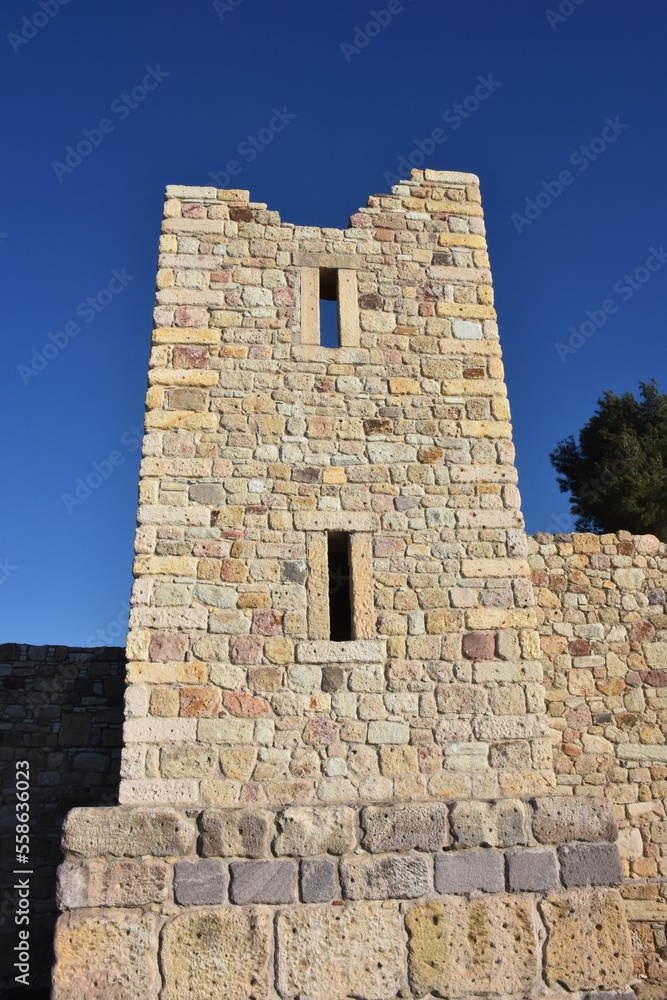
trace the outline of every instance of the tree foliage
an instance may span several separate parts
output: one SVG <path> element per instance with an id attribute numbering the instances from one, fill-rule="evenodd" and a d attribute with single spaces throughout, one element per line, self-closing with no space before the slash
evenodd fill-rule
<path id="1" fill-rule="evenodd" d="M 650 533 L 667 542 L 667 395 L 659 393 L 656 380 L 640 384 L 639 399 L 629 391 L 619 396 L 607 390 L 599 400 L 596 412 L 580 430 L 578 444 L 572 435 L 560 442 L 549 458 L 557 472 L 560 491 L 571 493 L 571 511 L 576 517 L 576 527 L 578 531 L 613 532 L 624 529 L 636 534 Z"/>

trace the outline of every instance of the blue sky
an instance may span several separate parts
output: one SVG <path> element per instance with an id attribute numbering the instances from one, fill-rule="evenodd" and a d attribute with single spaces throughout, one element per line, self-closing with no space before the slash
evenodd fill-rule
<path id="1" fill-rule="evenodd" d="M 3 641 L 122 646 L 130 586 L 139 453 L 163 187 L 172 183 L 242 187 L 293 223 L 343 227 L 370 194 L 388 190 L 401 162 L 477 173 L 481 183 L 526 522 L 529 532 L 571 528 L 567 496 L 560 494 L 547 456 L 559 440 L 585 423 L 603 389 L 632 390 L 653 376 L 666 392 L 665 321 L 667 218 L 664 176 L 667 8 L 662 0 L 552 0 L 393 0 L 374 4 L 350 0 L 141 0 L 5 0 L 0 15 L 4 197 L 0 206 L 0 271 L 4 285 L 4 477 L 0 571 Z M 100 484 L 76 504 L 75 486 L 96 470 Z"/>

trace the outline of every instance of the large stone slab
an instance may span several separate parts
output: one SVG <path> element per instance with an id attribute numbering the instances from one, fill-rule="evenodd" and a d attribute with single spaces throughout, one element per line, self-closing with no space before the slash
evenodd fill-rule
<path id="1" fill-rule="evenodd" d="M 194 822 L 177 810 L 172 808 L 114 807 L 86 808 L 80 807 L 71 810 L 66 817 L 62 833 L 62 848 L 65 853 L 86 857 L 106 855 L 134 857 L 149 855 L 156 857 L 174 855 L 188 855 L 194 852 L 196 840 L 196 830 Z"/>
<path id="2" fill-rule="evenodd" d="M 615 844 L 570 844 L 560 846 L 558 850 L 563 884 L 567 887 L 589 885 L 615 885 L 624 883 L 624 875 L 618 848 Z"/>
<path id="3" fill-rule="evenodd" d="M 341 907 L 302 907 L 280 912 L 277 919 L 277 989 L 283 1000 L 295 1000 L 306 997 L 310 1000 L 338 1000 L 351 996 L 361 1000 L 393 1000 L 406 985 L 405 970 L 405 933 L 397 906 L 357 902 Z"/>
<path id="4" fill-rule="evenodd" d="M 362 810 L 361 822 L 364 829 L 363 846 L 373 853 L 410 850 L 439 851 L 449 843 L 448 811 L 446 806 L 439 803 L 434 804 L 387 807 L 367 807 Z"/>
<path id="5" fill-rule="evenodd" d="M 302 857 L 329 853 L 338 855 L 355 850 L 357 844 L 356 821 L 356 811 L 348 806 L 332 807 L 308 807 L 292 806 L 283 810 L 276 818 L 276 827 L 278 831 L 274 844 L 276 854 Z"/>
<path id="6" fill-rule="evenodd" d="M 164 984 L 160 1000 L 264 1000 L 272 994 L 272 923 L 270 911 L 260 908 L 215 907 L 206 909 L 200 908 L 180 914 L 164 926 L 161 936 L 160 958 Z M 131 1000 L 129 994 L 122 1000 Z"/>
<path id="7" fill-rule="evenodd" d="M 83 909 L 61 916 L 57 922 L 54 942 L 55 964 L 53 973 L 52 1000 L 157 1000 L 160 983 L 157 961 L 158 940 L 157 935 L 158 919 L 155 914 L 138 911 L 109 908 L 100 910 Z"/>
<path id="8" fill-rule="evenodd" d="M 370 856 L 366 855 L 350 856 L 341 859 L 339 870 L 344 894 L 348 899 L 371 899 L 416 898 L 428 891 L 430 887 L 429 865 L 423 856 L 407 855 Z"/>
<path id="9" fill-rule="evenodd" d="M 261 858 L 269 854 L 269 838 L 272 825 L 272 817 L 270 813 L 257 810 L 210 809 L 203 812 L 201 820 L 203 833 L 202 840 L 202 852 L 205 857 L 215 856 Z"/>
<path id="10" fill-rule="evenodd" d="M 503 853 L 490 850 L 461 851 L 437 854 L 434 859 L 434 883 L 436 892 L 443 894 L 464 894 L 476 891 L 501 892 L 505 887 Z"/>
<path id="11" fill-rule="evenodd" d="M 291 860 L 268 860 L 266 861 L 232 862 L 230 866 L 231 883 L 230 888 L 230 899 L 237 904 L 259 903 L 278 904 L 296 902 L 298 898 L 297 891 L 297 869 L 296 862 Z"/>
<path id="12" fill-rule="evenodd" d="M 542 844 L 555 844 L 580 840 L 589 842 L 616 841 L 618 834 L 618 829 L 611 805 L 607 800 L 582 797 L 543 797 L 535 800 L 535 810 L 533 824 L 535 838 Z"/>
<path id="13" fill-rule="evenodd" d="M 545 977 L 549 984 L 560 983 L 570 990 L 603 990 L 627 985 L 633 973 L 630 939 L 622 899 L 617 890 L 580 890 L 553 892 L 539 905 L 548 933 L 545 949 Z"/>
<path id="14" fill-rule="evenodd" d="M 419 996 L 433 992 L 444 997 L 461 997 L 491 993 L 503 995 L 528 992 L 535 983 L 538 973 L 538 950 L 530 902 L 526 899 L 501 895 L 467 902 L 460 897 L 451 896 L 442 901 L 415 905 L 407 915 L 406 924 L 410 935 L 408 968 L 411 989 Z"/>

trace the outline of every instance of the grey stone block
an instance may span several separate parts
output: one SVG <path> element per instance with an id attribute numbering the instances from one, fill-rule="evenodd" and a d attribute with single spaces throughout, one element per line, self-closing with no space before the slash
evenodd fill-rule
<path id="1" fill-rule="evenodd" d="M 214 858 L 197 860 L 192 862 L 186 861 L 177 862 L 174 866 L 174 894 L 176 902 L 182 905 L 193 905 L 216 904 L 225 902 L 227 898 L 228 872 L 226 863 Z"/>
<path id="2" fill-rule="evenodd" d="M 525 808 L 520 800 L 507 799 L 495 802 L 471 801 L 456 803 L 452 810 L 450 820 L 453 834 L 459 847 L 509 847 L 527 843 Z"/>
<path id="3" fill-rule="evenodd" d="M 226 498 L 225 490 L 222 484 L 210 483 L 201 483 L 189 487 L 189 498 L 191 501 L 203 504 L 211 504 L 224 502 Z"/>
<path id="4" fill-rule="evenodd" d="M 437 804 L 388 807 L 367 807 L 362 810 L 361 822 L 364 829 L 363 846 L 373 853 L 379 853 L 414 849 L 425 851 L 438 851 L 449 844 L 448 810 L 444 804 Z"/>
<path id="5" fill-rule="evenodd" d="M 587 885 L 608 885 L 623 884 L 624 878 L 618 847 L 612 844 L 568 844 L 558 848 L 562 880 L 565 887 Z"/>
<path id="6" fill-rule="evenodd" d="M 370 899 L 413 898 L 419 897 L 430 889 L 429 865 L 423 856 L 415 855 L 388 855 L 383 857 L 359 855 L 340 859 L 340 877 L 345 897 L 354 900 Z"/>
<path id="7" fill-rule="evenodd" d="M 510 851 L 506 853 L 508 888 L 512 891 L 547 891 L 559 886 L 558 867 L 555 853 L 549 850 L 539 849 L 535 850 L 526 850 Z"/>
<path id="8" fill-rule="evenodd" d="M 336 894 L 335 867 L 334 862 L 328 859 L 304 859 L 300 863 L 301 900 L 305 903 L 330 902 Z"/>
<path id="9" fill-rule="evenodd" d="M 230 893 L 231 902 L 238 904 L 259 903 L 271 904 L 292 903 L 297 901 L 297 862 L 290 860 L 282 861 L 234 862 L 230 865 L 231 880 Z"/>
<path id="10" fill-rule="evenodd" d="M 434 880 L 436 892 L 443 894 L 462 894 L 480 890 L 487 892 L 502 892 L 505 887 L 503 857 L 500 852 L 481 850 L 483 851 L 455 852 L 435 855 Z"/>
<path id="11" fill-rule="evenodd" d="M 615 842 L 618 836 L 618 829 L 611 804 L 605 800 L 579 797 L 563 798 L 549 798 L 545 797 L 536 799 L 533 826 L 536 841 L 545 844 L 556 844 L 575 841 L 598 842 Z"/>
<path id="12" fill-rule="evenodd" d="M 272 818 L 269 813 L 257 810 L 210 809 L 202 813 L 202 852 L 205 857 L 215 856 L 261 858 L 269 854 L 269 834 Z"/>
<path id="13" fill-rule="evenodd" d="M 627 989 L 629 990 L 595 992 L 586 994 L 584 1000 L 637 1000 L 637 996 L 633 989 Z"/>

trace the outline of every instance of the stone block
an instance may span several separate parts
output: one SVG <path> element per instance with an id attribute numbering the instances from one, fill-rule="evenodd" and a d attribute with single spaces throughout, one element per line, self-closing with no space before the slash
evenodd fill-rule
<path id="1" fill-rule="evenodd" d="M 377 899 L 416 898 L 428 891 L 430 887 L 429 863 L 422 855 L 390 855 L 370 857 L 366 855 L 350 856 L 341 859 L 339 871 L 344 894 L 347 899 Z"/>
<path id="2" fill-rule="evenodd" d="M 451 828 L 458 847 L 508 847 L 527 843 L 525 805 L 519 800 L 508 799 L 494 802 L 473 801 L 459 802 L 454 805 L 451 815 Z"/>
<path id="3" fill-rule="evenodd" d="M 305 903 L 323 903 L 332 901 L 336 894 L 335 863 L 329 859 L 305 859 L 300 861 L 300 880 L 301 900 Z"/>
<path id="4" fill-rule="evenodd" d="M 276 816 L 276 827 L 278 834 L 274 841 L 274 852 L 279 855 L 303 856 L 324 854 L 328 853 L 338 855 L 353 851 L 357 848 L 356 810 L 346 806 L 322 807 L 289 806 Z"/>
<path id="5" fill-rule="evenodd" d="M 557 862 L 555 853 L 550 850 L 525 850 L 509 851 L 505 854 L 507 869 L 508 888 L 512 891 L 547 891 L 558 887 L 559 883 Z"/>
<path id="6" fill-rule="evenodd" d="M 94 907 L 101 906 L 123 907 L 142 906 L 149 903 L 163 901 L 166 896 L 170 871 L 166 863 L 152 859 L 146 859 L 141 861 L 92 859 L 79 866 L 66 863 L 60 866 L 57 873 L 56 902 L 60 908 Z"/>
<path id="7" fill-rule="evenodd" d="M 618 846 L 610 844 L 567 844 L 559 847 L 558 852 L 561 868 L 562 883 L 567 887 L 589 885 L 615 885 L 624 883 L 624 876 Z"/>
<path id="8" fill-rule="evenodd" d="M 295 1000 L 306 997 L 310 1000 L 335 1000 L 352 996 L 361 1000 L 393 1000 L 407 985 L 405 975 L 405 951 L 403 922 L 397 907 L 366 903 L 355 903 L 342 907 L 303 907 L 280 912 L 276 921 L 277 951 L 277 989 L 283 1000 Z"/>
<path id="9" fill-rule="evenodd" d="M 444 997 L 520 994 L 527 994 L 534 985 L 538 974 L 538 949 L 530 903 L 526 898 L 501 896 L 466 901 L 459 897 L 414 906 L 407 916 L 406 923 L 410 935 L 408 967 L 410 986 L 417 996 L 434 993 Z"/>
<path id="10" fill-rule="evenodd" d="M 435 890 L 441 894 L 467 894 L 475 891 L 494 892 L 502 892 L 505 887 L 503 857 L 502 853 L 490 850 L 477 850 L 472 851 L 437 854 L 434 859 L 434 880 Z"/>
<path id="11" fill-rule="evenodd" d="M 237 904 L 259 903 L 278 904 L 296 902 L 298 898 L 297 891 L 297 869 L 295 861 L 287 860 L 269 860 L 271 861 L 235 862 L 230 863 L 231 884 L 230 889 L 230 899 Z"/>
<path id="12" fill-rule="evenodd" d="M 174 866 L 174 877 L 173 884 L 175 901 L 181 905 L 207 905 L 223 903 L 227 898 L 228 873 L 226 864 L 216 858 L 200 859 L 192 862 L 186 861 L 177 862 Z"/>
<path id="13" fill-rule="evenodd" d="M 615 890 L 597 890 L 555 891 L 538 905 L 548 932 L 544 952 L 544 973 L 548 984 L 558 983 L 568 990 L 606 990 L 627 985 L 633 974 L 630 938 L 621 895 Z"/>
<path id="14" fill-rule="evenodd" d="M 119 806 L 94 808 L 80 807 L 71 810 L 66 817 L 62 834 L 62 848 L 66 855 L 73 854 L 85 857 L 95 857 L 106 855 L 135 857 L 146 855 L 157 857 L 173 855 L 188 855 L 194 852 L 196 840 L 196 829 L 193 821 L 175 809 L 162 807 L 148 808 Z"/>
<path id="15" fill-rule="evenodd" d="M 52 978 L 52 1000 L 143 1000 L 158 1000 L 161 982 L 157 964 L 158 942 L 158 919 L 156 914 L 142 911 L 107 908 L 101 910 L 81 909 L 62 916 L 57 921 L 54 944 L 55 962 Z"/>
<path id="16" fill-rule="evenodd" d="M 273 995 L 272 943 L 273 933 L 271 914 L 265 909 L 216 908 L 185 911 L 166 923 L 161 934 L 161 965 L 164 982 L 161 1000 L 247 1000 L 266 1000 Z M 129 1000 L 132 995 L 128 993 L 122 1000 Z"/>
<path id="17" fill-rule="evenodd" d="M 414 849 L 424 851 L 439 851 L 449 843 L 448 811 L 445 804 L 437 804 L 384 807 L 367 807 L 362 810 L 361 821 L 364 832 L 362 843 L 365 848 L 373 853 L 396 852 Z"/>
<path id="18" fill-rule="evenodd" d="M 266 811 L 254 810 L 208 809 L 203 812 L 201 820 L 203 834 L 202 839 L 202 854 L 206 857 L 214 856 L 260 858 L 266 857 L 269 853 L 270 832 L 272 828 L 272 815 Z"/>
<path id="19" fill-rule="evenodd" d="M 611 804 L 607 800 L 579 797 L 542 797 L 536 799 L 533 823 L 534 834 L 537 841 L 544 844 L 555 844 L 580 840 L 589 842 L 606 841 L 616 841 L 618 834 L 618 829 Z"/>

